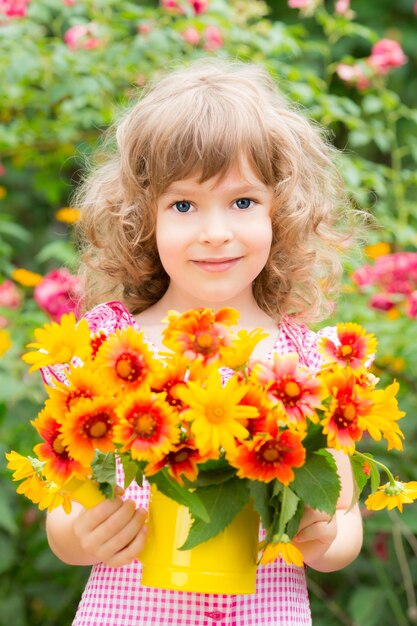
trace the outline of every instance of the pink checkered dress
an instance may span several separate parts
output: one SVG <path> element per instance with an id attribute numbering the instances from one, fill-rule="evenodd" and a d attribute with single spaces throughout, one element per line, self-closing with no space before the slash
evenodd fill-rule
<path id="1" fill-rule="evenodd" d="M 234 595 L 209 594 L 173 591 L 141 586 L 141 563 L 136 561 L 129 565 L 115 569 L 100 563 L 93 567 L 72 626 L 265 626 L 306 626 L 312 624 L 304 568 L 289 566 L 281 559 L 269 565 L 257 567 L 256 594 Z M 300 361 L 314 369 L 319 367 L 321 359 L 316 347 L 318 338 L 323 335 L 335 338 L 335 329 L 328 328 L 316 333 L 287 319 L 280 326 L 274 350 L 281 354 L 297 351 L 300 356 Z M 138 325 L 135 320 L 121 302 L 110 302 L 96 306 L 85 316 L 92 332 L 103 331 L 107 334 L 119 328 Z M 145 481 L 141 489 L 135 482 L 126 490 L 125 497 L 134 500 L 138 506 L 148 508 L 149 486 Z M 44 382 L 53 385 L 54 379 L 65 379 L 65 372 L 56 367 L 43 369 Z M 120 467 L 118 471 L 118 483 L 123 485 L 123 474 Z"/>

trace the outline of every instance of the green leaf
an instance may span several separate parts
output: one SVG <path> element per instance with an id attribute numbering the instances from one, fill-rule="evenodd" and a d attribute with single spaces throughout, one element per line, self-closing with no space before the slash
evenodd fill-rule
<path id="1" fill-rule="evenodd" d="M 324 512 L 330 515 L 334 514 L 341 487 L 335 460 L 329 452 L 324 450 L 308 456 L 304 465 L 295 471 L 295 480 L 290 484 L 295 493 L 310 507 Z"/>
<path id="2" fill-rule="evenodd" d="M 298 531 L 299 525 L 305 508 L 304 504 L 302 500 L 298 500 L 297 508 L 294 515 L 288 522 L 285 531 L 290 540 L 295 536 Z"/>
<path id="3" fill-rule="evenodd" d="M 303 445 L 310 453 L 325 448 L 327 444 L 327 437 L 323 433 L 323 427 L 319 424 L 309 426 L 308 433 L 303 441 Z"/>
<path id="4" fill-rule="evenodd" d="M 234 478 L 226 482 L 200 489 L 198 493 L 209 514 L 209 522 L 205 523 L 200 520 L 194 520 L 185 543 L 181 546 L 180 550 L 188 550 L 204 542 L 222 532 L 249 501 L 249 490 L 246 481 Z"/>
<path id="5" fill-rule="evenodd" d="M 284 533 L 286 525 L 296 513 L 300 498 L 288 487 L 284 486 L 279 498 L 279 509 L 278 507 L 279 514 L 274 525 L 274 532 L 280 535 Z"/>
<path id="6" fill-rule="evenodd" d="M 227 468 L 216 470 L 201 471 L 201 468 L 197 478 L 194 482 L 185 481 L 190 487 L 197 488 L 218 484 L 220 484 L 229 480 L 236 475 L 236 469 L 229 466 Z"/>
<path id="7" fill-rule="evenodd" d="M 135 478 L 138 484 L 142 484 L 143 474 L 142 463 L 134 460 L 128 455 L 123 455 L 123 454 L 119 457 L 123 468 L 124 474 L 124 489 L 127 489 Z"/>
<path id="8" fill-rule="evenodd" d="M 99 483 L 100 490 L 106 498 L 114 498 L 117 484 L 116 481 L 116 463 L 114 453 L 104 453 L 97 450 L 92 464 L 93 472 L 92 478 Z"/>
<path id="9" fill-rule="evenodd" d="M 198 493 L 190 491 L 185 487 L 183 487 L 170 478 L 165 470 L 163 470 L 152 476 L 148 477 L 148 481 L 156 486 L 161 493 L 181 504 L 188 508 L 193 518 L 196 518 L 205 522 L 209 522 L 210 518 L 206 508 L 199 496 L 200 490 Z"/>
<path id="10" fill-rule="evenodd" d="M 365 473 L 363 470 L 363 465 L 364 463 L 362 459 L 357 457 L 353 455 L 350 458 L 354 480 L 357 488 L 355 496 L 358 496 L 354 499 L 356 500 L 358 499 L 368 481 L 369 477 Z"/>
<path id="11" fill-rule="evenodd" d="M 255 510 L 259 513 L 263 528 L 268 530 L 272 522 L 272 509 L 269 505 L 272 494 L 272 483 L 266 483 L 254 480 L 247 481 L 250 495 L 253 501 Z"/>

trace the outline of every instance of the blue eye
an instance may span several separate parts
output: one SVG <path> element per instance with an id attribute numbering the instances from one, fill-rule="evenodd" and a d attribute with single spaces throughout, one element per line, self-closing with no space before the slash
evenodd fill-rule
<path id="1" fill-rule="evenodd" d="M 175 203 L 174 203 L 173 207 L 179 212 L 183 213 L 187 213 L 190 209 L 191 207 L 191 203 L 187 201 L 179 201 Z"/>
<path id="2" fill-rule="evenodd" d="M 248 198 L 241 198 L 236 201 L 236 204 L 239 209 L 246 209 L 250 207 L 252 202 L 252 200 Z"/>

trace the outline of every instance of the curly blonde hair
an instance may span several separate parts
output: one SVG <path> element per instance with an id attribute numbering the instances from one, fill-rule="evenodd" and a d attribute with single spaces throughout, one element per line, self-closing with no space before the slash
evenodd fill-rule
<path id="1" fill-rule="evenodd" d="M 139 313 L 158 301 L 166 291 L 170 280 L 160 262 L 155 237 L 156 199 L 172 182 L 195 175 L 201 182 L 226 174 L 244 155 L 260 180 L 274 190 L 271 215 L 273 238 L 268 262 L 253 284 L 253 292 L 259 306 L 274 319 L 294 313 L 299 320 L 316 321 L 328 313 L 342 273 L 342 254 L 354 240 L 355 228 L 351 218 L 355 213 L 350 206 L 335 162 L 337 153 L 320 129 L 281 95 L 270 75 L 261 67 L 240 62 L 203 59 L 185 68 L 174 70 L 145 88 L 138 101 L 110 130 L 104 144 L 106 157 L 87 176 L 75 196 L 75 203 L 83 212 L 78 228 L 82 252 L 80 272 L 83 281 L 86 307 L 111 299 L 121 299 L 132 313 Z"/>

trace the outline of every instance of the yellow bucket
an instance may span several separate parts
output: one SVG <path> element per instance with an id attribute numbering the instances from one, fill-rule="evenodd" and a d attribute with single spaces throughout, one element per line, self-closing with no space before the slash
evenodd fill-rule
<path id="1" fill-rule="evenodd" d="M 160 493 L 155 486 L 151 486 L 151 495 L 148 516 L 148 531 L 145 546 L 139 558 L 143 565 L 143 570 L 141 583 L 146 586 L 191 592 L 222 594 L 248 594 L 255 593 L 256 579 L 256 564 L 258 548 L 259 516 L 254 510 L 251 503 L 246 505 L 223 532 L 190 550 L 181 550 L 177 549 L 185 542 L 192 521 L 188 509 Z M 65 485 L 65 489 L 71 493 L 71 498 L 87 508 L 91 508 L 105 500 L 96 483 L 89 480 L 82 481 L 72 477 Z"/>
<path id="2" fill-rule="evenodd" d="M 152 485 L 149 511 L 147 540 L 140 558 L 143 565 L 142 584 L 146 586 L 192 592 L 223 594 L 250 594 L 255 592 L 256 578 L 256 565 L 258 545 L 259 517 L 250 503 L 241 511 L 227 528 L 218 535 L 190 550 L 177 550 L 185 541 L 192 521 L 187 508 L 165 496 Z"/>

